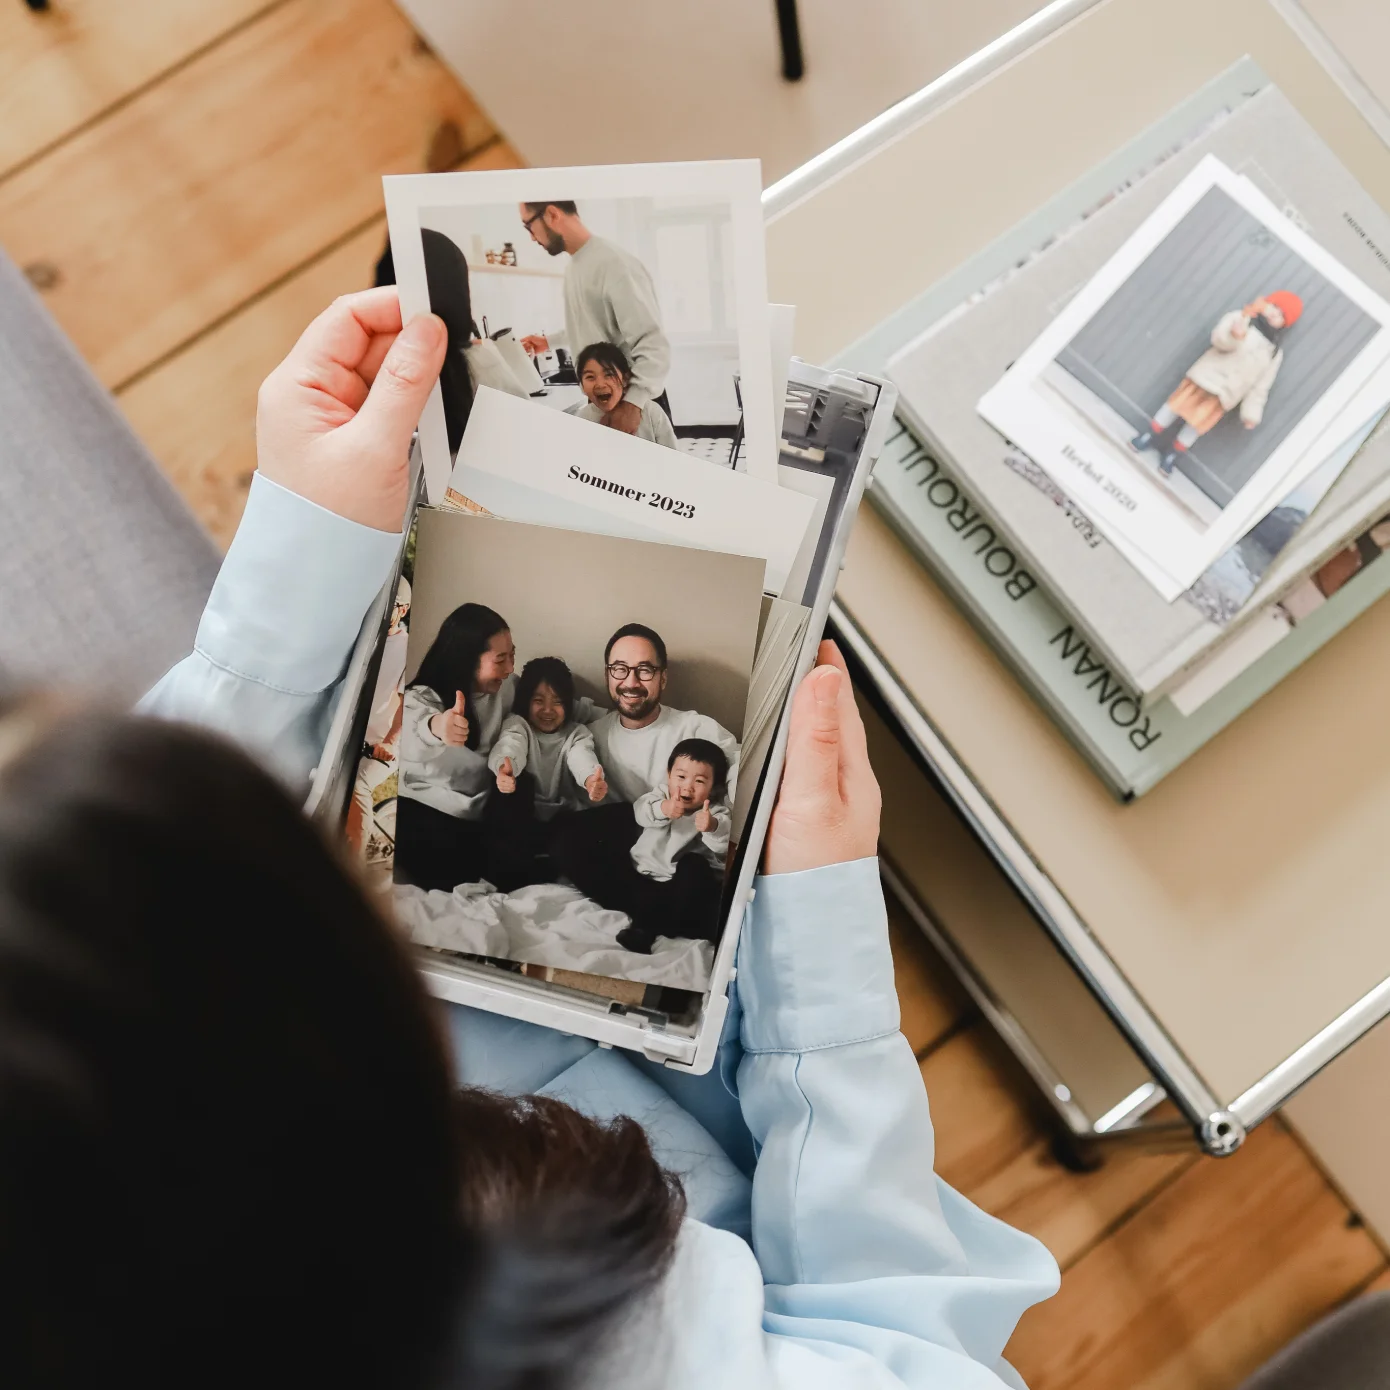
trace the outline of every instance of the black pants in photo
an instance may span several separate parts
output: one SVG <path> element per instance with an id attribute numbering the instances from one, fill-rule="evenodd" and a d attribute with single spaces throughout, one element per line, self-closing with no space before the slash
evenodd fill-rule
<path id="1" fill-rule="evenodd" d="M 566 877 L 584 894 L 602 907 L 633 915 L 642 880 L 631 861 L 630 852 L 640 833 L 631 804 L 611 803 L 573 813 L 556 824 L 550 842 L 551 856 L 555 869 Z"/>
<path id="2" fill-rule="evenodd" d="M 485 874 L 485 848 L 483 827 L 480 823 L 453 816 L 403 794 L 397 799 L 394 881 L 413 884 L 422 888 L 450 891 L 459 884 L 479 881 Z"/>
<path id="3" fill-rule="evenodd" d="M 646 940 L 648 946 L 658 936 L 716 942 L 719 935 L 719 910 L 722 892 L 722 875 L 701 855 L 690 851 L 677 860 L 673 878 L 663 881 L 640 875 L 632 931 Z"/>
<path id="4" fill-rule="evenodd" d="M 523 771 L 516 777 L 516 789 L 511 793 L 491 790 L 482 818 L 486 844 L 486 876 L 500 891 L 508 893 L 525 886 L 554 881 L 555 872 L 548 857 L 551 834 L 565 813 L 548 823 L 538 821 L 535 809 L 537 786 L 531 772 Z"/>

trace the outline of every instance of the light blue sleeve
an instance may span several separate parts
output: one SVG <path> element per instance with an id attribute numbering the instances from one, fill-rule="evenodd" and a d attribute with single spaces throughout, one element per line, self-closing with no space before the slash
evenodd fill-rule
<path id="1" fill-rule="evenodd" d="M 334 695 L 367 610 L 385 582 L 399 551 L 402 536 L 365 527 L 326 510 L 257 474 L 253 478 L 245 512 L 200 621 L 193 652 L 170 671 L 141 701 L 138 711 L 215 730 L 235 739 L 296 791 L 303 793 L 325 738 Z"/>
<path id="2" fill-rule="evenodd" d="M 764 1325 L 774 1363 L 805 1365 L 815 1347 L 833 1365 L 870 1358 L 889 1372 L 884 1383 L 938 1389 L 1022 1384 L 1001 1354 L 1023 1311 L 1057 1291 L 1057 1263 L 1040 1243 L 980 1211 L 933 1175 L 934 1136 L 917 1060 L 898 1029 L 899 1016 L 877 860 L 869 859 L 802 873 L 760 878 L 740 946 L 738 973 L 744 1054 L 737 1078 L 744 1113 L 760 1151 L 754 1177 L 753 1242 L 765 1284 Z"/>

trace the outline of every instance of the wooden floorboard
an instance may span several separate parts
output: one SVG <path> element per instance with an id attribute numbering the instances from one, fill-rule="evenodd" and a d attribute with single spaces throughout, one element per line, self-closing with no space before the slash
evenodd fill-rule
<path id="1" fill-rule="evenodd" d="M 366 287 L 385 242 L 384 214 L 378 214 L 363 228 L 246 305 L 118 393 L 118 400 L 134 428 L 220 545 L 226 547 L 238 524 L 255 464 L 254 428 L 257 391 L 262 380 L 288 351 L 308 322 L 338 295 Z M 520 161 L 506 143 L 497 140 L 463 168 L 514 168 Z"/>
<path id="2" fill-rule="evenodd" d="M 437 60 L 419 45 L 400 13 L 384 0 L 290 0 L 263 15 L 103 120 L 0 184 L 0 242 L 23 267 L 37 267 L 49 306 L 104 382 L 118 387 L 379 212 L 382 173 L 417 170 L 433 132 L 445 120 L 458 126 L 464 153 L 479 148 L 496 134 L 483 115 Z"/>
<path id="3" fill-rule="evenodd" d="M 1067 1272 L 1057 1298 L 1028 1312 L 1009 1348 L 1008 1356 L 1035 1390 L 1229 1390 L 1286 1342 L 1354 1291 L 1384 1263 L 1383 1256 L 1285 1129 L 1276 1120 L 1256 1130 L 1236 1156 L 1194 1164 Z"/>
<path id="4" fill-rule="evenodd" d="M 107 112 L 250 19 L 282 0 L 82 0 L 61 0 L 42 13 L 16 2 L 0 5 L 0 178 Z"/>
<path id="5" fill-rule="evenodd" d="M 466 93 L 416 40 L 390 0 L 126 0 L 64 0 L 53 16 L 32 16 L 17 0 L 0 10 L 0 243 L 44 285 L 47 301 L 197 513 L 224 545 L 235 527 L 254 465 L 255 391 L 307 322 L 336 295 L 366 284 L 382 242 L 380 174 L 419 168 L 431 139 L 452 122 L 455 149 L 475 167 L 508 167 L 519 162 Z M 1064 1268 L 1061 1294 L 1027 1315 L 1009 1351 L 1034 1390 L 1232 1390 L 1252 1367 L 1340 1301 L 1368 1289 L 1390 1289 L 1388 1262 L 1284 1128 L 1266 1124 L 1228 1161 L 1116 1148 L 1094 1171 L 1072 1172 L 1054 1153 L 1054 1121 L 1031 1084 L 914 925 L 890 905 L 890 929 L 902 1019 L 932 1105 L 940 1174 L 984 1209 L 1041 1238 Z"/>

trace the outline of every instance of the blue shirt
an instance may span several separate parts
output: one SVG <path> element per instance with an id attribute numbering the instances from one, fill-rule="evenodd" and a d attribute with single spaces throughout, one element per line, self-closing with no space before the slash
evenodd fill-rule
<path id="1" fill-rule="evenodd" d="M 641 1320 L 616 1338 L 594 1383 L 745 1390 L 900 1387 L 960 1390 L 1023 1384 L 1001 1354 L 1022 1312 L 1058 1288 L 1058 1267 L 1042 1244 L 982 1212 L 933 1175 L 933 1131 L 920 1071 L 901 1032 L 877 860 L 862 860 L 796 874 L 760 877 L 741 937 L 736 987 L 715 1069 L 697 1078 L 582 1039 L 479 1010 L 446 1005 L 459 1080 L 508 1092 L 554 1095 L 597 1117 L 629 1114 L 644 1125 L 659 1161 L 683 1175 L 690 1208 L 672 1269 Z M 334 695 L 362 620 L 397 554 L 401 538 L 350 523 L 256 475 L 243 520 L 216 582 L 191 653 L 142 702 L 143 711 L 221 730 L 302 791 L 321 748 Z"/>

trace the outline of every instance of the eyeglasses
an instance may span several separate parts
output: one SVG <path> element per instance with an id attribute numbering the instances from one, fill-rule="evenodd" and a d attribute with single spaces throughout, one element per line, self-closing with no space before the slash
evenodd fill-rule
<path id="1" fill-rule="evenodd" d="M 622 661 L 607 665 L 606 670 L 609 677 L 615 680 L 620 681 L 627 679 L 629 675 L 636 675 L 640 682 L 646 683 L 654 679 L 664 668 L 648 663 L 641 663 L 635 666 L 630 666 Z"/>
<path id="2" fill-rule="evenodd" d="M 529 217 L 522 218 L 522 226 L 531 234 L 534 222 L 543 219 L 544 215 L 544 209 L 539 213 L 533 214 Z"/>

